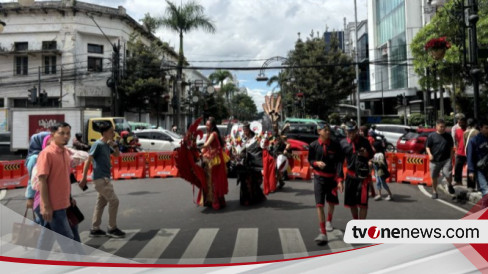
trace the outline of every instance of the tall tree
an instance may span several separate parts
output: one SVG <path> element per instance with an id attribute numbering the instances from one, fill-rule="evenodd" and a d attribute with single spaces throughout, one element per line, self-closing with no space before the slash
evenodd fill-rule
<path id="1" fill-rule="evenodd" d="M 225 70 L 221 70 L 219 69 L 209 75 L 209 79 L 215 84 L 219 84 L 220 86 L 220 90 L 221 94 L 226 96 L 227 103 L 230 103 L 229 99 L 229 95 L 233 90 L 230 88 L 224 89 L 224 83 L 225 79 L 234 80 L 232 75 L 229 71 Z M 233 82 L 232 85 L 234 85 Z"/>
<path id="2" fill-rule="evenodd" d="M 144 17 L 145 18 L 138 20 L 142 22 L 142 24 L 146 29 L 148 31 L 154 34 L 157 29 L 160 25 L 160 23 L 157 18 L 153 17 L 148 13 L 147 12 L 144 16 Z"/>
<path id="3" fill-rule="evenodd" d="M 161 62 L 160 58 L 164 50 L 161 45 L 155 42 L 148 46 L 143 43 L 136 35 L 132 35 L 128 44 L 128 51 L 131 53 L 127 60 L 126 70 L 119 87 L 121 99 L 121 108 L 139 113 L 143 110 L 149 110 L 159 116 L 161 110 L 167 109 L 167 103 L 161 99 L 161 94 L 168 91 L 166 86 L 161 83 L 159 70 Z"/>
<path id="4" fill-rule="evenodd" d="M 232 98 L 232 104 L 234 108 L 239 110 L 234 113 L 235 118 L 241 121 L 250 121 L 255 119 L 257 115 L 257 108 L 255 103 L 253 100 L 249 95 L 242 93 L 243 94 L 238 94 Z"/>
<path id="5" fill-rule="evenodd" d="M 191 1 L 179 6 L 168 0 L 165 0 L 168 5 L 165 12 L 165 16 L 159 19 L 159 24 L 179 34 L 179 45 L 178 68 L 177 75 L 178 79 L 181 79 L 184 62 L 183 39 L 183 35 L 193 30 L 202 29 L 213 34 L 215 31 L 215 27 L 211 19 L 204 14 L 204 7 L 194 1 Z M 176 123 L 179 124 L 180 108 L 178 105 L 176 113 L 177 120 Z M 179 92 L 176 97 L 179 101 Z M 181 124 L 178 128 L 182 128 Z"/>
<path id="6" fill-rule="evenodd" d="M 303 99 L 305 102 L 302 112 L 309 116 L 317 116 L 323 119 L 327 119 L 328 112 L 332 112 L 337 104 L 342 100 L 353 93 L 355 89 L 353 82 L 355 78 L 355 72 L 351 57 L 343 53 L 339 48 L 339 43 L 337 37 L 332 38 L 330 45 L 326 45 L 325 41 L 323 37 L 315 37 L 311 35 L 306 41 L 298 39 L 293 50 L 288 53 L 288 63 L 293 64 L 296 68 L 285 69 L 284 72 L 287 76 L 293 76 L 295 80 L 290 87 L 286 89 L 284 100 L 284 106 L 293 104 L 294 97 L 299 93 L 303 93 Z"/>
<path id="7" fill-rule="evenodd" d="M 473 110 L 472 105 L 466 97 L 464 91 L 465 85 L 470 84 L 472 80 L 469 71 L 470 69 L 468 65 L 464 63 L 464 55 L 468 54 L 467 62 L 469 62 L 469 50 L 468 31 L 465 27 L 461 16 L 464 11 L 460 5 L 457 5 L 456 1 L 447 1 L 442 8 L 439 8 L 432 20 L 416 34 L 410 46 L 412 51 L 414 70 L 420 78 L 419 83 L 425 92 L 428 87 L 438 90 L 440 84 L 445 85 L 454 84 L 456 91 L 451 96 L 455 97 L 458 103 L 456 107 L 465 113 L 472 115 Z M 488 48 L 488 2 L 484 1 L 479 1 L 479 12 L 478 14 L 480 19 L 477 23 L 477 30 L 478 46 Z M 425 45 L 431 38 L 446 37 L 452 47 L 447 51 L 443 61 L 438 61 L 434 60 L 425 49 Z M 480 104 L 482 113 L 488 111 L 486 100 Z M 487 64 L 486 60 L 480 59 L 480 64 Z M 482 67 L 484 71 L 481 75 L 486 75 L 487 69 Z M 435 70 L 439 80 L 434 77 L 433 70 Z M 466 49 L 462 48 L 466 42 Z M 486 84 L 481 87 L 486 89 Z M 481 96 L 482 101 L 485 97 Z M 483 80 L 487 82 L 488 78 Z"/>

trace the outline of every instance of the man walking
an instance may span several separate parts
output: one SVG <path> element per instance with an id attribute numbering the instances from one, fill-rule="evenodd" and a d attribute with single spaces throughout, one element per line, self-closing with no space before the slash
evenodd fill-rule
<path id="1" fill-rule="evenodd" d="M 70 205 L 70 196 L 71 186 L 69 177 L 70 163 L 70 155 L 68 151 L 65 147 L 70 140 L 71 128 L 69 124 L 63 122 L 50 126 L 52 142 L 44 149 L 40 153 L 37 160 L 37 174 L 39 182 L 40 202 L 40 206 L 35 210 L 40 223 L 45 229 L 42 230 L 38 245 L 38 249 L 47 251 L 52 248 L 54 241 L 53 237 L 56 237 L 58 242 L 64 253 L 69 254 L 76 254 L 76 249 L 73 242 L 56 236 L 59 234 L 73 240 L 74 236 L 69 224 L 67 217 L 66 210 Z M 48 254 L 44 253 L 45 256 L 38 255 L 39 259 L 47 258 Z M 56 233 L 49 232 L 48 229 Z"/>
<path id="2" fill-rule="evenodd" d="M 311 143 L 309 150 L 308 160 L 313 169 L 314 179 L 314 189 L 317 211 L 319 222 L 320 234 L 315 238 L 315 242 L 320 245 L 328 244 L 327 232 L 333 231 L 332 220 L 335 205 L 339 203 L 337 190 L 342 192 L 343 188 L 342 182 L 343 180 L 343 174 L 342 165 L 344 160 L 341 147 L 339 143 L 334 139 L 330 139 L 331 131 L 329 125 L 319 123 L 318 128 L 319 139 Z M 328 204 L 328 213 L 326 222 L 324 212 L 325 200 Z"/>
<path id="3" fill-rule="evenodd" d="M 85 163 L 82 180 L 79 182 L 82 189 L 86 186 L 87 180 L 87 174 L 90 164 L 93 163 L 93 183 L 98 194 L 97 201 L 92 220 L 92 228 L 90 231 L 90 237 L 97 237 L 107 235 L 107 233 L 100 228 L 102 215 L 107 202 L 109 206 L 108 210 L 109 220 L 108 227 L 108 236 L 116 238 L 121 238 L 125 237 L 125 233 L 118 228 L 116 220 L 119 203 L 119 199 L 115 193 L 113 185 L 110 180 L 111 176 L 111 168 L 110 153 L 118 158 L 120 152 L 118 146 L 114 140 L 115 134 L 113 126 L 107 123 L 100 126 L 100 130 L 102 137 L 93 144 L 89 152 L 89 157 Z"/>
<path id="4" fill-rule="evenodd" d="M 454 180 L 457 185 L 462 185 L 463 169 L 466 164 L 467 159 L 466 158 L 464 138 L 464 134 L 466 130 L 467 126 L 467 122 L 465 117 L 459 119 L 458 123 L 458 127 L 455 132 L 455 136 L 454 141 L 456 154 L 455 159 L 455 165 Z"/>
<path id="5" fill-rule="evenodd" d="M 452 161 L 454 154 L 454 149 L 453 151 L 454 143 L 451 134 L 445 132 L 446 127 L 444 120 L 440 119 L 436 121 L 436 131 L 428 136 L 426 144 L 426 151 L 429 156 L 433 193 L 431 197 L 433 200 L 438 198 L 437 188 L 439 175 L 442 170 L 442 175 L 446 178 L 448 190 L 450 194 L 454 194 L 455 191 L 452 185 Z"/>
<path id="6" fill-rule="evenodd" d="M 477 179 L 483 197 L 482 202 L 482 207 L 485 208 L 488 204 L 486 195 L 488 194 L 488 183 L 487 181 L 488 171 L 488 121 L 486 118 L 480 119 L 480 133 L 470 140 L 468 144 L 467 154 L 468 166 L 468 175 L 471 180 Z"/>
<path id="7" fill-rule="evenodd" d="M 464 139 L 465 153 L 467 157 L 467 153 L 468 145 L 471 139 L 472 139 L 479 134 L 479 130 L 477 128 L 477 123 L 475 119 L 471 118 L 467 119 L 467 128 L 465 132 L 464 131 L 463 141 Z M 479 189 L 479 187 L 476 182 L 476 180 L 472 180 L 468 175 L 467 182 L 467 186 L 470 191 L 475 191 L 473 190 Z"/>
<path id="8" fill-rule="evenodd" d="M 372 164 L 372 160 L 374 153 L 368 140 L 365 138 L 359 135 L 357 125 L 353 122 L 346 122 L 345 127 L 348 137 L 341 140 L 340 144 L 346 160 L 347 166 L 347 171 L 344 189 L 344 205 L 350 208 L 353 219 L 366 219 L 368 206 L 368 188 L 371 180 L 370 171 Z"/>

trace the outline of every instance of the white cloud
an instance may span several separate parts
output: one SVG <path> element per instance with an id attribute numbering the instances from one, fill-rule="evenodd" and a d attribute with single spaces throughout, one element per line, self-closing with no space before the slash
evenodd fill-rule
<path id="1" fill-rule="evenodd" d="M 211 67 L 225 66 L 240 67 L 260 67 L 266 59 L 276 56 L 285 56 L 293 47 L 300 31 L 302 38 L 308 37 L 311 31 L 323 33 L 327 26 L 329 30 L 343 30 L 343 17 L 349 22 L 354 20 L 354 2 L 350 0 L 207 0 L 198 1 L 205 9 L 205 13 L 214 21 L 217 32 L 213 35 L 197 29 L 184 35 L 184 52 L 188 61 L 226 60 L 235 59 L 262 59 L 254 62 L 222 63 L 195 63 L 193 65 Z M 114 7 L 124 6 L 128 14 L 136 20 L 142 19 L 145 13 L 149 13 L 154 17 L 163 16 L 167 5 L 165 1 L 143 0 L 83 0 L 86 2 Z M 232 72 L 238 74 L 239 81 L 249 88 L 259 110 L 264 100 L 265 86 L 254 85 L 249 75 L 241 76 L 247 72 Z M 160 38 L 178 50 L 179 44 L 178 35 L 166 29 L 159 29 L 156 34 Z M 358 6 L 358 20 L 366 20 L 367 0 L 357 0 Z M 171 0 L 178 5 L 180 0 Z M 207 76 L 210 71 L 202 71 Z"/>

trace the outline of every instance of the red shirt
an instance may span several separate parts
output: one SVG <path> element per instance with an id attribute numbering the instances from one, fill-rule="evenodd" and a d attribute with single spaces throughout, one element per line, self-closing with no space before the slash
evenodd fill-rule
<path id="1" fill-rule="evenodd" d="M 47 175 L 47 183 L 50 203 L 53 211 L 69 208 L 70 204 L 70 187 L 71 187 L 69 178 L 70 162 L 70 155 L 67 149 L 59 147 L 53 142 L 43 150 L 40 152 L 37 162 L 38 176 L 43 175 Z M 43 213 L 44 204 L 41 198 L 41 213 Z"/>
<path id="2" fill-rule="evenodd" d="M 457 145 L 456 150 L 456 154 L 462 156 L 466 156 L 465 150 L 464 139 L 464 132 L 466 131 L 459 127 L 459 128 L 456 129 L 455 134 L 455 140 Z"/>

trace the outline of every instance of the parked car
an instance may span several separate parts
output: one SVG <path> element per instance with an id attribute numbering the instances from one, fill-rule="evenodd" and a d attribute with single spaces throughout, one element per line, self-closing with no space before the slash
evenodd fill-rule
<path id="1" fill-rule="evenodd" d="M 203 134 L 202 138 L 198 137 L 196 142 L 198 147 L 203 146 L 203 145 L 205 142 L 207 134 L 206 126 L 205 125 L 202 125 L 198 126 L 197 130 L 199 130 L 203 131 Z M 225 139 L 225 137 L 231 132 L 227 132 L 228 126 L 229 125 L 217 125 L 217 127 L 219 131 L 221 137 Z"/>
<path id="2" fill-rule="evenodd" d="M 375 132 L 384 136 L 387 142 L 387 147 L 390 143 L 392 146 L 396 146 L 399 139 L 401 137 L 406 133 L 416 129 L 415 127 L 406 126 L 402 125 L 386 124 L 377 124 L 375 125 L 376 127 Z"/>
<path id="3" fill-rule="evenodd" d="M 304 124 L 297 123 L 295 124 L 290 124 L 290 128 L 286 134 L 289 139 L 294 139 L 302 141 L 309 144 L 318 139 L 319 135 L 317 129 L 317 125 L 308 123 Z M 339 140 L 345 137 L 345 135 L 341 128 L 336 126 L 330 126 L 333 136 Z"/>
<path id="4" fill-rule="evenodd" d="M 306 143 L 299 140 L 291 139 L 287 138 L 287 141 L 290 145 L 290 150 L 293 151 L 308 151 L 309 148 L 309 144 Z"/>
<path id="5" fill-rule="evenodd" d="M 138 137 L 141 147 L 143 151 L 173 151 L 180 146 L 182 138 L 181 136 L 171 131 L 164 129 L 146 129 L 134 131 L 134 134 Z"/>
<path id="6" fill-rule="evenodd" d="M 419 128 L 410 131 L 406 133 L 398 140 L 397 145 L 397 151 L 400 152 L 416 154 L 422 154 L 426 153 L 425 149 L 426 147 L 426 143 L 428 136 L 437 130 L 434 128 Z M 451 128 L 447 126 L 446 130 L 447 134 L 451 132 Z"/>
<path id="7" fill-rule="evenodd" d="M 416 154 L 425 154 L 425 148 L 427 137 L 436 130 L 432 128 L 426 128 L 424 129 L 419 129 L 411 130 L 407 132 L 398 139 L 397 144 L 397 152 L 409 153 Z"/>

